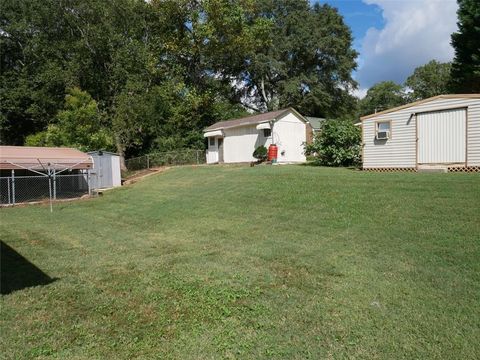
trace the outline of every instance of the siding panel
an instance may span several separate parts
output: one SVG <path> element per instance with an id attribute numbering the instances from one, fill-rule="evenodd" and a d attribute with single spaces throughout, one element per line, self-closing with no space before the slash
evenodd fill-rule
<path id="1" fill-rule="evenodd" d="M 250 162 L 257 160 L 253 157 L 253 153 L 256 148 L 261 145 L 266 145 L 267 140 L 263 135 L 263 130 L 257 130 L 255 125 L 250 125 L 241 127 L 226 129 L 224 131 L 225 135 L 224 140 L 224 162 L 227 163 Z"/>
<path id="2" fill-rule="evenodd" d="M 293 114 L 288 114 L 288 115 L 277 121 L 274 125 L 273 129 L 275 142 L 278 147 L 278 162 L 305 162 L 306 158 L 304 154 L 304 149 L 303 145 L 306 141 L 306 125 Z"/>
<path id="3" fill-rule="evenodd" d="M 377 117 L 363 120 L 362 124 L 363 128 L 363 168 L 397 167 L 416 167 L 416 118 L 412 114 L 417 113 L 450 109 L 462 107 L 468 107 L 467 115 L 468 119 L 467 130 L 467 160 L 469 166 L 480 166 L 480 99 L 465 98 L 445 99 L 440 98 L 427 103 L 422 104 L 390 113 L 381 115 Z M 380 142 L 375 140 L 375 121 L 392 120 L 392 138 L 386 141 Z"/>
<path id="4" fill-rule="evenodd" d="M 418 164 L 443 164 L 464 163 L 466 150 L 466 109 L 456 109 L 454 110 L 424 113 L 417 115 L 418 129 Z"/>

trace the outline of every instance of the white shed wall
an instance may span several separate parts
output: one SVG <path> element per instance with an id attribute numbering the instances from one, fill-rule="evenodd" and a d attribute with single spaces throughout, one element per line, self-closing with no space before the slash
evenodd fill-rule
<path id="1" fill-rule="evenodd" d="M 225 137 L 224 138 L 224 162 L 226 163 L 249 162 L 256 161 L 252 154 L 258 146 L 263 145 L 267 147 L 271 142 L 271 138 L 265 138 L 263 135 L 263 130 L 257 130 L 255 125 L 250 125 L 246 126 L 238 127 L 224 130 Z"/>
<path id="2" fill-rule="evenodd" d="M 103 188 L 108 188 L 121 186 L 121 179 L 120 156 L 106 152 L 100 155 L 96 152 L 90 154 L 92 158 L 94 163 L 91 173 L 92 188 L 96 189 Z"/>
<path id="3" fill-rule="evenodd" d="M 399 168 L 408 167 L 412 168 L 416 166 L 416 121 L 415 116 L 410 115 L 414 113 L 443 110 L 464 107 L 468 107 L 467 116 L 467 166 L 480 166 L 480 99 L 466 98 L 439 98 L 426 103 L 417 105 L 368 119 L 362 120 L 363 160 L 363 168 L 370 168 L 395 167 Z M 378 121 L 387 121 L 392 120 L 391 131 L 391 139 L 384 141 L 379 141 L 375 140 L 375 123 Z"/>
<path id="4" fill-rule="evenodd" d="M 303 145 L 306 141 L 306 124 L 293 113 L 289 113 L 274 123 L 272 131 L 273 136 L 265 137 L 263 129 L 257 129 L 257 124 L 247 125 L 223 129 L 223 162 L 228 163 L 251 162 L 257 160 L 253 157 L 253 153 L 256 148 L 262 145 L 268 148 L 272 141 L 278 145 L 278 162 L 306 162 Z M 208 138 L 208 144 L 206 158 L 208 164 L 219 162 L 218 137 L 215 137 L 215 145 L 210 145 L 210 138 Z"/>
<path id="5" fill-rule="evenodd" d="M 278 148 L 278 162 L 306 162 L 303 145 L 306 141 L 306 124 L 295 116 L 293 113 L 289 113 L 289 114 L 277 121 L 273 127 L 274 140 Z"/>
<path id="6" fill-rule="evenodd" d="M 274 141 L 278 147 L 278 162 L 305 162 L 306 160 L 304 153 L 303 143 L 306 142 L 306 124 L 294 115 L 290 113 L 274 123 L 272 132 Z M 224 163 L 251 162 L 256 160 L 252 154 L 257 147 L 263 145 L 268 148 L 272 141 L 272 136 L 268 137 L 264 137 L 264 131 L 255 129 L 257 125 L 250 125 L 233 128 L 224 129 Z M 207 154 L 207 162 L 216 162 L 210 160 Z"/>

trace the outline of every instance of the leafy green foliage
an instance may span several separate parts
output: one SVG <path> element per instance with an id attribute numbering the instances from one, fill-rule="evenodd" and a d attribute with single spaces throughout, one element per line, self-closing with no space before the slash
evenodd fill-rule
<path id="1" fill-rule="evenodd" d="M 352 48 L 352 37 L 350 29 L 345 25 L 337 10 L 327 5 L 315 5 L 311 8 L 306 0 L 295 1 L 285 0 L 275 1 L 258 1 L 259 9 L 257 15 L 271 20 L 271 30 L 263 32 L 260 38 L 264 41 L 254 53 L 248 54 L 245 63 L 247 64 L 238 80 L 245 84 L 241 91 L 248 96 L 249 107 L 262 110 L 272 110 L 294 105 L 301 113 L 314 116 L 338 116 L 350 111 L 354 100 L 347 91 L 357 86 L 350 73 L 357 67 L 355 61 L 357 54 Z"/>
<path id="2" fill-rule="evenodd" d="M 323 122 L 321 129 L 314 137 L 313 142 L 305 145 L 305 152 L 307 156 L 314 155 L 316 163 L 329 166 L 350 166 L 360 163 L 361 135 L 359 127 L 355 126 L 350 119 L 331 119 Z"/>
<path id="3" fill-rule="evenodd" d="M 0 57 L 0 137 L 2 143 L 21 145 L 29 134 L 28 143 L 76 143 L 65 137 L 64 128 L 68 126 L 59 120 L 65 107 L 65 91 L 75 87 L 90 94 L 96 102 L 103 126 L 115 143 L 115 150 L 121 155 L 129 157 L 153 151 L 169 150 L 175 147 L 204 146 L 201 130 L 217 121 L 244 114 L 246 107 L 264 110 L 293 105 L 306 115 L 337 115 L 349 111 L 354 100 L 347 91 L 356 85 L 351 76 L 357 54 L 352 48 L 352 35 L 336 10 L 328 6 L 310 5 L 308 1 L 210 0 L 158 0 L 76 1 L 4 0 L 2 4 L 0 42 L 2 49 Z M 83 149 L 102 140 L 78 137 L 76 144 Z"/>
<path id="4" fill-rule="evenodd" d="M 77 88 L 71 88 L 65 98 L 65 109 L 58 113 L 55 123 L 49 124 L 47 130 L 31 135 L 27 136 L 25 144 L 32 146 L 65 146 L 77 148 L 84 151 L 99 150 L 103 149 L 112 150 L 114 146 L 113 138 L 108 130 L 104 125 L 104 121 L 96 102 L 88 93 Z"/>
<path id="5" fill-rule="evenodd" d="M 441 63 L 431 59 L 427 64 L 417 67 L 412 74 L 408 77 L 403 86 L 390 81 L 379 82 L 370 88 L 364 98 L 359 101 L 359 115 L 362 116 L 385 110 L 411 102 L 443 94 L 449 93 L 449 87 L 451 67 L 451 63 Z"/>
<path id="6" fill-rule="evenodd" d="M 451 63 L 440 63 L 434 60 L 433 60 L 428 63 L 415 69 L 412 75 L 407 78 L 405 85 L 413 91 L 408 94 L 408 101 L 414 101 L 424 99 L 434 96 L 444 94 L 448 94 L 449 91 L 448 84 L 449 86 Z"/>
<path id="7" fill-rule="evenodd" d="M 266 147 L 262 145 L 255 149 L 252 156 L 258 160 L 260 161 L 264 161 L 267 159 L 267 155 L 268 151 Z"/>
<path id="8" fill-rule="evenodd" d="M 375 84 L 368 90 L 366 96 L 359 101 L 360 115 L 366 115 L 374 113 L 378 111 L 386 110 L 390 108 L 402 105 L 408 102 L 402 86 L 391 81 L 386 81 Z"/>
<path id="9" fill-rule="evenodd" d="M 451 91 L 457 93 L 480 93 L 480 5 L 478 0 L 458 0 L 459 7 L 457 12 L 458 18 L 458 32 L 453 33 L 451 37 L 451 43 L 455 50 L 455 56 L 452 64 L 451 75 Z"/>

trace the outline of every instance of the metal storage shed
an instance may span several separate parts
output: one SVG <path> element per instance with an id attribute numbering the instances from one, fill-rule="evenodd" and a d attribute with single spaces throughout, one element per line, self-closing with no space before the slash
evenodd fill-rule
<path id="1" fill-rule="evenodd" d="M 480 94 L 452 94 L 437 96 L 362 117 L 362 160 L 364 169 L 381 171 L 437 169 L 452 171 L 480 171 Z"/>
<path id="2" fill-rule="evenodd" d="M 121 186 L 121 179 L 120 156 L 115 153 L 104 151 L 95 151 L 87 153 L 92 157 L 94 165 L 91 173 L 92 185 L 92 189 L 103 189 Z"/>
<path id="3" fill-rule="evenodd" d="M 92 158 L 88 155 L 75 149 L 67 148 L 44 147 L 0 146 L 0 204 L 4 205 L 49 199 L 68 198 L 78 197 L 90 192 L 89 183 L 89 171 L 93 165 Z"/>

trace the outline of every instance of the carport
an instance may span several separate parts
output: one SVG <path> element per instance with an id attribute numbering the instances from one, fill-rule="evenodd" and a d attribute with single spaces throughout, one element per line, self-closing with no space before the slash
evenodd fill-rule
<path id="1" fill-rule="evenodd" d="M 0 205 L 13 205 L 17 203 L 48 200 L 52 200 L 78 197 L 90 193 L 90 169 L 94 166 L 91 156 L 78 150 L 70 148 L 46 147 L 0 146 Z"/>

